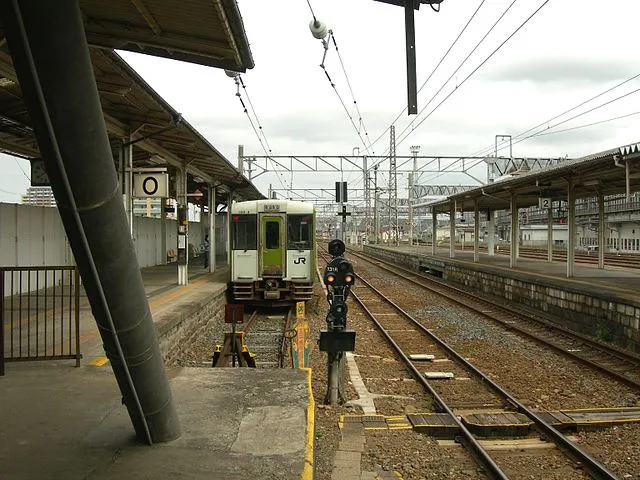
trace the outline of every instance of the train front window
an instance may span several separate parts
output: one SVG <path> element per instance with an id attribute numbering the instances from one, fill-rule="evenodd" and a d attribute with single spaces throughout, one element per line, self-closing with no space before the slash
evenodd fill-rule
<path id="1" fill-rule="evenodd" d="M 280 224 L 276 221 L 267 221 L 265 225 L 265 249 L 276 249 L 280 248 Z"/>
<path id="2" fill-rule="evenodd" d="M 251 214 L 246 214 L 240 215 L 234 214 L 232 217 L 232 235 L 233 243 L 232 248 L 235 250 L 256 250 L 257 246 L 257 215 Z"/>
<path id="3" fill-rule="evenodd" d="M 287 217 L 288 231 L 288 249 L 311 250 L 312 237 L 313 215 L 290 215 Z"/>

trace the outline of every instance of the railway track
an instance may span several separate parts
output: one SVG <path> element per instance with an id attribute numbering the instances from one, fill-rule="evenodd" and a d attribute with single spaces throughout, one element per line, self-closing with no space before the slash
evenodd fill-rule
<path id="1" fill-rule="evenodd" d="M 293 313 L 293 308 L 278 309 L 258 310 L 253 311 L 243 326 L 244 340 L 251 353 L 255 354 L 255 359 L 256 367 L 261 368 L 283 368 L 286 355 L 286 347 L 285 334 L 291 327 L 291 320 Z"/>
<path id="2" fill-rule="evenodd" d="M 349 252 L 350 255 L 372 263 L 388 272 L 405 279 L 420 287 L 424 288 L 472 311 L 476 314 L 492 320 L 507 329 L 518 333 L 556 351 L 561 354 L 597 370 L 635 389 L 640 390 L 640 356 L 562 327 L 542 318 L 532 316 L 485 299 L 479 296 L 396 265 L 353 252 Z"/>
<path id="3" fill-rule="evenodd" d="M 474 435 L 458 417 L 454 411 L 456 407 L 452 402 L 461 397 L 474 399 L 481 407 L 501 408 L 505 413 L 516 411 L 530 419 L 543 436 L 552 441 L 569 457 L 580 464 L 583 469 L 593 478 L 617 478 L 601 464 L 549 424 L 541 417 L 530 409 L 464 358 L 365 279 L 359 275 L 360 282 L 356 291 L 352 291 L 353 296 L 424 388 L 434 399 L 439 411 L 446 412 L 457 427 L 460 434 L 459 440 L 491 478 L 508 478 L 491 455 L 478 441 Z M 437 380 L 429 381 L 425 377 L 441 377 L 444 372 L 436 372 L 431 365 L 421 360 L 416 360 L 415 354 L 424 354 L 427 352 L 440 358 L 445 357 L 455 362 L 452 373 L 459 376 L 463 371 L 469 373 L 476 379 L 472 382 L 448 382 L 437 384 Z M 471 405 L 465 403 L 464 407 L 469 408 Z M 501 455 L 504 459 L 505 451 Z"/>

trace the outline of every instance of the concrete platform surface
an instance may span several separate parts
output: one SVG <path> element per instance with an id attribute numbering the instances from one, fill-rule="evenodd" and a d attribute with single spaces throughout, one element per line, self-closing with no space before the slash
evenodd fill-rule
<path id="1" fill-rule="evenodd" d="M 301 479 L 310 471 L 312 460 L 313 403 L 308 372 L 301 370 L 270 370 L 266 376 L 264 370 L 246 369 L 175 368 L 168 371 L 183 433 L 180 438 L 170 443 L 147 446 L 138 443 L 111 370 L 86 366 L 74 368 L 63 362 L 13 364 L 11 374 L 0 379 L 0 478 L 9 480 L 52 479 L 120 480 L 125 479 L 221 479 L 244 478 L 267 479 Z"/>

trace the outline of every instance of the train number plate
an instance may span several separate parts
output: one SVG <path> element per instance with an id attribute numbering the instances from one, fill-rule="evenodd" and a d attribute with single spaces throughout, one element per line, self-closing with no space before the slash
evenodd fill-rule
<path id="1" fill-rule="evenodd" d="M 276 204 L 265 204 L 264 207 L 264 211 L 267 212 L 279 212 L 280 210 L 280 205 Z"/>

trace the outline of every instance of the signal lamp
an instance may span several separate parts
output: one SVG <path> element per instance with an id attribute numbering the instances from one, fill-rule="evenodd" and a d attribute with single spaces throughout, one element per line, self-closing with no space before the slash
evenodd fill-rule
<path id="1" fill-rule="evenodd" d="M 326 283 L 331 284 L 333 284 L 335 280 L 335 276 L 333 275 L 328 275 L 326 278 Z"/>
<path id="2" fill-rule="evenodd" d="M 353 276 L 349 274 L 346 274 L 344 278 L 345 282 L 345 283 L 349 284 L 353 283 Z"/>

